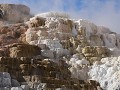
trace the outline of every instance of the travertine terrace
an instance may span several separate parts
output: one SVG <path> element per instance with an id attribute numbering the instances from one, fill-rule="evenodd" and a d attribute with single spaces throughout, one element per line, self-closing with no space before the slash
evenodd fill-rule
<path id="1" fill-rule="evenodd" d="M 80 19 L 76 20 L 70 19 L 67 14 L 56 12 L 49 12 L 41 14 L 36 15 L 31 17 L 30 13 L 30 9 L 26 6 L 22 5 L 6 4 L 0 4 L 0 23 L 1 21 L 0 30 L 0 90 L 103 90 L 115 90 L 120 89 L 119 85 L 120 85 L 119 81 L 120 63 L 120 35 L 114 32 L 108 28 L 103 26 L 98 26 L 93 23 L 89 21 Z"/>

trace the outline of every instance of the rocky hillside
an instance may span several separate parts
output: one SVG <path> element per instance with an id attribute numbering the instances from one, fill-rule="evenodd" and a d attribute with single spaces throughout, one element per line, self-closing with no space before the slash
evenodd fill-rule
<path id="1" fill-rule="evenodd" d="M 27 20 L 31 16 L 29 13 L 29 8 L 23 5 L 15 5 L 3 4 L 5 5 L 0 5 L 1 19 L 0 19 L 2 24 L 0 28 L 0 80 L 1 78 L 0 86 L 0 90 L 103 90 L 101 89 L 108 90 L 115 90 L 120 89 L 119 84 L 120 86 L 119 79 L 119 70 L 120 66 L 119 59 L 120 53 L 119 55 L 120 49 L 120 35 L 103 26 L 98 26 L 93 23 L 86 20 L 81 19 L 77 20 L 70 19 L 66 14 L 60 13 L 52 13 L 50 12 L 42 14 L 37 15 Z M 13 16 L 11 12 L 15 13 L 14 18 L 10 17 Z"/>

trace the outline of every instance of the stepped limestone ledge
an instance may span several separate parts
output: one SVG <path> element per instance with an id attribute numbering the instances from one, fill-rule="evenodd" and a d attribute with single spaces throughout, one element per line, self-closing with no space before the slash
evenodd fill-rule
<path id="1" fill-rule="evenodd" d="M 26 42 L 33 45 L 37 45 L 40 47 L 44 45 L 44 47 L 48 47 L 47 49 L 43 48 L 41 51 L 42 55 L 48 58 L 56 58 L 57 60 L 61 58 L 63 58 L 66 62 L 67 64 L 71 66 L 69 69 L 71 72 L 73 78 L 76 78 L 81 80 L 94 79 L 100 82 L 101 86 L 106 89 L 111 87 L 113 85 L 111 84 L 110 86 L 104 87 L 105 83 L 101 83 L 101 81 L 96 78 L 91 77 L 91 74 L 94 73 L 92 74 L 96 73 L 94 72 L 91 73 L 92 68 L 94 65 L 94 63 L 101 63 L 101 59 L 104 58 L 114 56 L 118 56 L 120 55 L 118 52 L 119 52 L 120 44 L 120 35 L 116 33 L 111 31 L 110 29 L 103 26 L 98 26 L 93 23 L 86 20 L 81 20 L 83 19 L 76 20 L 70 19 L 63 14 L 62 13 L 63 17 L 62 19 L 61 14 L 59 16 L 59 13 L 43 13 L 45 14 L 40 14 L 35 16 L 25 23 L 28 25 L 28 28 L 26 32 L 25 31 L 26 37 Z M 118 54 L 116 55 L 115 52 Z M 59 61 L 54 61 L 57 62 Z"/>
<path id="2" fill-rule="evenodd" d="M 60 18 L 56 16 L 58 18 L 52 17 L 46 17 L 50 14 L 48 12 L 46 16 L 45 13 L 42 18 L 42 14 L 36 16 L 32 18 L 27 22 L 26 23 L 29 27 L 29 28 L 26 33 L 26 41 L 29 43 L 39 44 L 41 40 L 52 39 L 56 38 L 61 41 L 66 40 L 70 40 L 71 43 L 75 45 L 76 48 L 79 43 L 80 44 L 84 46 L 105 46 L 109 48 L 115 48 L 113 47 L 120 48 L 120 44 L 119 39 L 120 41 L 120 35 L 115 33 L 111 31 L 107 28 L 102 26 L 97 26 L 94 24 L 86 20 L 81 20 L 83 19 L 78 20 L 74 20 L 66 18 Z"/>
<path id="3" fill-rule="evenodd" d="M 120 34 L 111 31 L 110 29 L 103 26 L 98 26 L 93 23 L 86 20 L 81 19 L 77 20 L 73 19 L 70 19 L 68 15 L 63 13 L 47 12 L 48 13 L 39 14 L 34 16 L 26 21 L 13 24 L 4 24 L 0 29 L 0 71 L 2 76 L 3 72 L 8 72 L 7 75 L 9 74 L 9 78 L 5 78 L 6 82 L 8 79 L 9 83 L 7 84 L 5 83 L 5 86 L 0 86 L 0 90 L 6 88 L 13 90 L 42 90 L 40 89 L 47 90 L 103 90 L 99 87 L 101 87 L 105 90 L 113 90 L 120 89 L 119 76 L 119 71 L 120 65 L 119 67 L 120 51 Z M 1 15 L 1 22 L 4 18 L 9 22 L 15 22 L 19 21 L 19 19 L 24 17 L 29 16 L 29 8 L 23 5 L 12 5 L 17 8 L 8 10 L 8 15 L 6 11 L 6 15 L 3 19 L 2 14 Z M 12 19 L 9 11 L 15 13 L 19 14 L 22 16 L 16 15 L 16 19 Z M 8 3 L 8 7 L 6 4 L 1 6 L 2 10 L 7 11 L 7 7 L 13 8 Z"/>
<path id="4" fill-rule="evenodd" d="M 4 71 L 2 72 L 4 73 L 0 73 L 1 77 L 0 76 L 1 81 L 0 86 L 1 87 L 0 89 L 3 90 L 3 89 L 8 90 L 46 90 L 53 89 L 60 90 L 58 89 L 69 90 L 88 90 L 88 88 L 92 90 L 102 90 L 99 83 L 93 80 L 81 80 L 74 78 L 71 77 L 71 73 L 69 69 L 67 68 L 68 66 L 62 59 L 59 64 L 56 63 L 49 59 L 50 60 L 46 59 L 40 60 L 42 59 L 29 58 L 23 57 L 19 58 L 1 57 L 0 60 L 0 70 Z M 10 73 L 5 73 L 8 72 Z M 7 72 L 4 72 L 5 71 Z"/>

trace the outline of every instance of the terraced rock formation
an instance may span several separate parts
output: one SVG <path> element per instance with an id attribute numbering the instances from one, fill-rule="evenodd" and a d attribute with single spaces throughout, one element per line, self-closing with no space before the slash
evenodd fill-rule
<path id="1" fill-rule="evenodd" d="M 0 89 L 3 90 L 102 90 L 102 88 L 105 90 L 112 90 L 119 89 L 119 80 L 115 78 L 119 76 L 119 69 L 120 35 L 103 26 L 98 26 L 86 20 L 74 20 L 69 18 L 66 14 L 56 13 L 50 13 L 50 12 L 42 14 L 36 15 L 25 22 L 24 16 L 25 18 L 29 18 L 29 8 L 23 5 L 19 5 L 5 4 L 0 6 L 1 9 L 0 14 L 1 19 L 0 20 L 2 23 L 0 27 L 0 85 Z M 11 18 L 11 11 L 15 14 L 15 18 Z M 5 17 L 3 11 L 6 11 Z M 18 15 L 21 13 L 23 15 Z"/>

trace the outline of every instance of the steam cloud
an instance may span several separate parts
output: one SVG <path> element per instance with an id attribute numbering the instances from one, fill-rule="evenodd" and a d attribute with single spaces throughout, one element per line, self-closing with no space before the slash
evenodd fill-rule
<path id="1" fill-rule="evenodd" d="M 39 13 L 53 11 L 62 12 L 66 12 L 66 13 L 70 14 L 71 17 L 77 19 L 81 18 L 82 19 L 86 19 L 98 25 L 103 25 L 109 28 L 113 31 L 119 33 L 120 33 L 120 0 L 4 0 L 0 1 L 0 3 L 9 3 L 20 4 L 24 4 L 30 7 L 31 9 L 31 13 L 37 14 Z"/>

